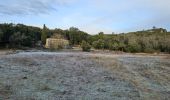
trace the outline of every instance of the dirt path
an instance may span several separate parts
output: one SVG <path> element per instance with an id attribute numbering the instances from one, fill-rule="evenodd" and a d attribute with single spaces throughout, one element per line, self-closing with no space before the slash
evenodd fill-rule
<path id="1" fill-rule="evenodd" d="M 76 53 L 70 52 L 61 52 L 57 53 L 51 52 L 24 52 L 20 53 L 0 56 L 0 99 L 15 100 L 97 100 L 144 100 L 168 100 L 170 97 L 170 64 L 169 59 L 165 59 L 161 56 L 150 56 L 132 55 L 126 54 L 122 55 L 104 54 L 100 54 L 84 53 L 80 52 Z"/>

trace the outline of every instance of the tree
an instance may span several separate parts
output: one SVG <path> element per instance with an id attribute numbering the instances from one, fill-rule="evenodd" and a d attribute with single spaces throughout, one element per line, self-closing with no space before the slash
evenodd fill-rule
<path id="1" fill-rule="evenodd" d="M 81 44 L 81 47 L 83 51 L 85 51 L 89 52 L 91 48 L 90 44 L 87 42 L 83 40 Z"/>
<path id="2" fill-rule="evenodd" d="M 13 47 L 14 46 L 19 46 L 20 47 L 21 46 L 22 38 L 21 39 L 22 34 L 19 32 L 14 33 L 12 36 L 10 36 L 9 40 Z"/>
<path id="3" fill-rule="evenodd" d="M 19 48 L 25 46 L 23 47 L 28 47 L 32 46 L 33 41 L 32 41 L 30 37 L 25 35 L 26 34 L 19 32 L 18 32 L 14 33 L 14 34 L 10 36 L 9 40 L 12 47 L 16 48 L 19 47 Z"/>
<path id="4" fill-rule="evenodd" d="M 1 29 L 0 30 L 0 41 L 2 41 L 3 33 Z"/>
<path id="5" fill-rule="evenodd" d="M 68 39 L 71 45 L 75 45 L 88 44 L 92 45 L 94 48 L 99 49 L 119 50 L 127 52 L 169 52 L 170 54 L 170 32 L 166 32 L 168 31 L 166 29 L 153 27 L 153 29 L 127 33 L 115 34 L 105 34 L 102 32 L 96 35 L 90 35 L 87 33 L 82 31 L 77 28 L 73 27 L 67 30 L 58 29 L 50 30 L 49 30 L 44 24 L 43 29 L 37 27 L 29 26 L 28 26 L 21 24 L 3 23 L 5 24 L 0 24 L 0 46 L 3 47 L 15 47 L 20 46 L 20 47 L 24 46 L 29 47 L 33 47 L 38 46 L 39 41 L 41 40 L 44 45 L 47 37 L 51 37 L 56 35 L 54 34 L 60 34 L 62 38 Z M 83 46 L 81 47 L 86 47 L 87 45 Z"/>
<path id="6" fill-rule="evenodd" d="M 104 35 L 104 32 L 100 32 L 97 34 L 101 35 Z"/>
<path id="7" fill-rule="evenodd" d="M 84 32 L 79 30 L 78 28 L 72 27 L 66 32 L 67 34 L 68 37 L 69 35 L 68 39 L 70 40 L 70 44 L 73 45 L 80 45 L 84 39 L 85 42 L 86 40 L 87 42 L 87 40 L 89 36 L 88 34 Z"/>
<path id="8" fill-rule="evenodd" d="M 103 41 L 104 37 L 104 32 L 100 32 L 98 33 L 99 39 L 102 39 Z"/>
<path id="9" fill-rule="evenodd" d="M 156 29 L 155 25 L 154 27 L 153 25 L 153 29 Z"/>
<path id="10" fill-rule="evenodd" d="M 46 43 L 47 35 L 47 27 L 44 25 L 46 24 L 44 24 L 41 35 L 41 40 L 44 45 Z"/>

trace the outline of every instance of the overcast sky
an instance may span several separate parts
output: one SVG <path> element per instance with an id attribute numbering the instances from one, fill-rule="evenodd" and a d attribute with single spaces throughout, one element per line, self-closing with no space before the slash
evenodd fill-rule
<path id="1" fill-rule="evenodd" d="M 114 32 L 118 33 L 123 32 L 127 32 L 141 30 L 151 28 L 154 26 L 158 27 L 162 27 L 170 30 L 170 0 L 0 0 L 0 23 L 22 23 L 27 25 L 31 25 L 41 27 L 45 24 L 51 29 L 55 28 L 59 28 L 66 29 L 72 26 L 76 27 L 91 34 L 95 34 L 102 31 L 108 34 Z"/>

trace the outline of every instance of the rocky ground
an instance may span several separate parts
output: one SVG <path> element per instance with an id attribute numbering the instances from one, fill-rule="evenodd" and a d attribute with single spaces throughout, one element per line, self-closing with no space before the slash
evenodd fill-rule
<path id="1" fill-rule="evenodd" d="M 51 52 L 21 52 L 13 54 L 5 54 L 7 53 L 0 54 L 0 100 L 168 100 L 170 97 L 170 57 L 166 57 L 166 55 L 161 56 L 145 55 L 123 54 L 99 53 L 67 52 L 57 52 L 59 53 Z"/>

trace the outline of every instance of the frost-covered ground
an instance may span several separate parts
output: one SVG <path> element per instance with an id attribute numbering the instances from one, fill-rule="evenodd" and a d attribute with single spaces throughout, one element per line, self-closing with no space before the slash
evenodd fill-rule
<path id="1" fill-rule="evenodd" d="M 163 56 L 137 55 L 126 54 L 120 55 L 105 53 L 101 54 L 97 53 L 69 52 L 60 52 L 56 53 L 52 52 L 21 52 L 16 54 L 0 55 L 0 100 L 64 100 L 168 100 L 170 97 L 170 59 Z"/>

